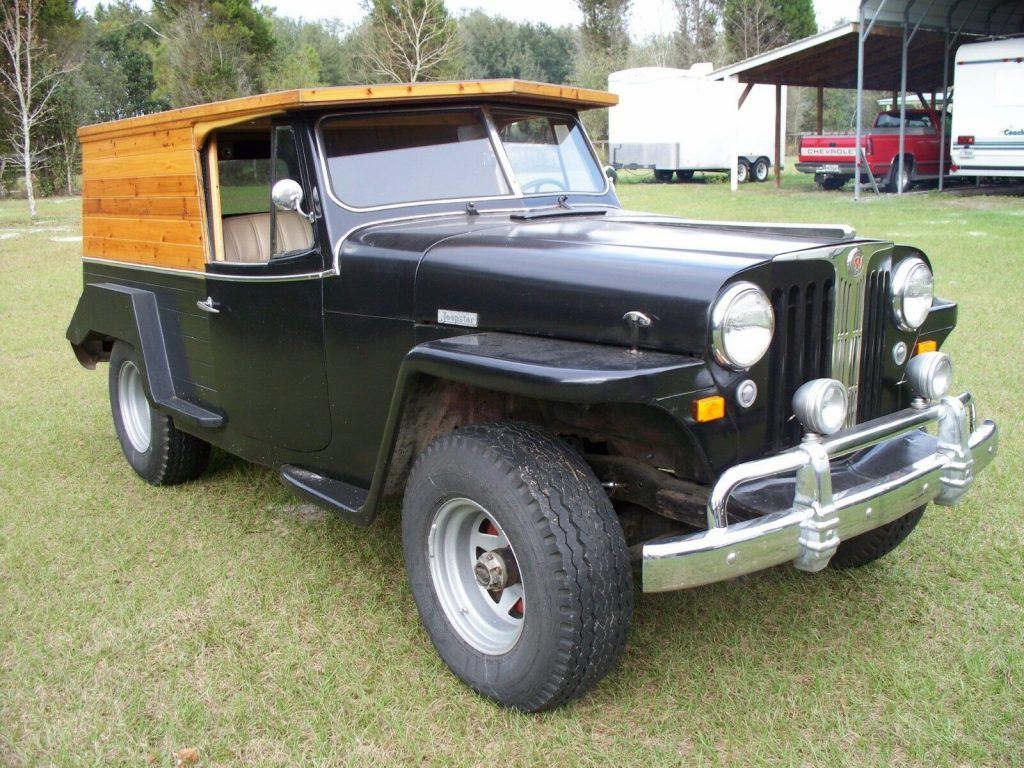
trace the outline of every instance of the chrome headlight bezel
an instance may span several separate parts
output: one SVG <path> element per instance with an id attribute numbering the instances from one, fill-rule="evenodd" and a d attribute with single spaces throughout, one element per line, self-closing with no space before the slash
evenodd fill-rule
<path id="1" fill-rule="evenodd" d="M 904 331 L 916 331 L 924 324 L 934 300 L 934 279 L 932 271 L 924 260 L 913 255 L 901 261 L 892 273 L 892 302 L 894 318 L 899 328 Z M 908 301 L 908 289 L 921 287 L 921 275 L 926 275 L 927 294 L 926 307 L 918 318 L 917 309 L 912 309 Z M 912 300 L 923 304 L 925 300 L 920 296 L 914 296 Z"/>
<path id="2" fill-rule="evenodd" d="M 736 370 L 747 370 L 760 361 L 769 349 L 774 335 L 775 323 L 774 311 L 766 293 L 757 285 L 745 281 L 732 284 L 721 293 L 713 305 L 711 315 L 712 347 L 714 358 L 720 365 Z M 768 333 L 766 341 L 756 354 L 749 354 L 744 357 L 737 355 L 735 349 L 730 350 L 729 336 L 732 314 L 741 301 L 752 300 L 760 303 L 765 323 L 760 326 L 767 329 Z"/>

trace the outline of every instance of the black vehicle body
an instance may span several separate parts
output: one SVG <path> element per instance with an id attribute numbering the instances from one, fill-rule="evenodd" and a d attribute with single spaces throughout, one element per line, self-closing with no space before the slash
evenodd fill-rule
<path id="1" fill-rule="evenodd" d="M 125 339 L 142 351 L 150 399 L 182 430 L 251 461 L 281 469 L 286 483 L 363 524 L 373 521 L 383 497 L 400 490 L 413 458 L 431 437 L 460 424 L 511 417 L 544 424 L 581 446 L 604 477 L 621 458 L 633 474 L 665 468 L 688 503 L 668 514 L 676 520 L 699 521 L 702 490 L 728 467 L 796 445 L 801 434 L 788 405 L 795 389 L 807 379 L 831 375 L 832 318 L 836 289 L 831 255 L 861 246 L 870 256 L 866 271 L 864 361 L 858 378 L 860 421 L 898 410 L 910 402 L 901 384 L 902 369 L 887 352 L 900 340 L 912 349 L 919 336 L 942 342 L 956 323 L 956 305 L 936 299 L 926 324 L 916 332 L 901 331 L 889 319 L 886 281 L 894 263 L 919 251 L 857 238 L 847 228 L 701 222 L 622 211 L 610 183 L 601 194 L 512 196 L 497 200 L 425 202 L 379 210 L 354 210 L 334 199 L 320 158 L 319 111 L 301 111 L 286 117 L 299 137 L 312 191 L 317 244 L 309 252 L 261 265 L 209 263 L 204 274 L 85 258 L 83 295 L 66 334 L 83 364 L 91 366 L 108 356 L 112 339 Z M 710 351 L 710 307 L 724 287 L 741 279 L 758 284 L 771 298 L 779 326 L 770 352 L 747 372 L 717 365 Z M 729 405 L 724 419 L 698 424 L 691 413 L 694 400 L 721 394 Z M 734 407 L 736 385 L 751 378 L 762 394 L 748 410 Z M 472 327 L 439 321 L 439 311 L 475 318 Z M 623 318 L 632 311 L 651 317 L 651 326 L 636 329 Z"/>
<path id="2" fill-rule="evenodd" d="M 270 94 L 83 128 L 84 290 L 66 334 L 83 366 L 106 361 L 114 429 L 130 467 L 153 486 L 192 481 L 204 471 L 213 446 L 278 470 L 292 490 L 361 524 L 371 524 L 387 497 L 402 493 L 402 548 L 410 589 L 427 633 L 448 667 L 473 689 L 510 707 L 537 712 L 581 695 L 605 675 L 625 650 L 633 611 L 635 571 L 645 592 L 690 588 L 787 563 L 808 572 L 873 563 L 906 539 L 928 504 L 955 505 L 997 451 L 995 422 L 977 423 L 970 393 L 951 396 L 952 362 L 939 348 L 956 324 L 957 305 L 935 297 L 928 258 L 914 248 L 859 237 L 849 227 L 705 222 L 623 211 L 575 111 L 615 103 L 614 95 L 518 80 L 338 88 Z"/>

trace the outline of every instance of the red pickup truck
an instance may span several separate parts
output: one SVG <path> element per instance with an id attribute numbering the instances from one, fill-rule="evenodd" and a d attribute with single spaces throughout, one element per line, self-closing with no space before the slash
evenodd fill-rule
<path id="1" fill-rule="evenodd" d="M 900 113 L 898 109 L 882 112 L 877 116 L 872 127 L 863 134 L 862 143 L 867 163 L 877 183 L 890 191 L 907 190 L 917 181 L 937 178 L 939 171 L 939 157 L 941 114 L 931 109 L 907 110 L 904 146 L 904 165 L 902 178 L 898 178 L 899 137 Z M 839 189 L 854 176 L 855 150 L 855 135 L 802 136 L 799 141 L 797 171 L 814 174 L 816 184 L 823 189 Z M 861 182 L 869 181 L 866 171 L 862 165 Z M 949 154 L 947 131 L 947 171 Z"/>

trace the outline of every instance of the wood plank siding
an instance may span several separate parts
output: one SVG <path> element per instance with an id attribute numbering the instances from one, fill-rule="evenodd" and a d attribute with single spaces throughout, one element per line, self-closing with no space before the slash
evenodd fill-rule
<path id="1" fill-rule="evenodd" d="M 171 268 L 202 271 L 209 253 L 209 230 L 204 213 L 201 151 L 206 138 L 217 128 L 301 108 L 382 104 L 448 102 L 458 100 L 479 100 L 559 106 L 580 109 L 613 106 L 618 97 L 604 92 L 515 80 L 354 86 L 294 90 L 230 100 L 79 128 L 83 173 L 83 248 L 84 256 Z"/>

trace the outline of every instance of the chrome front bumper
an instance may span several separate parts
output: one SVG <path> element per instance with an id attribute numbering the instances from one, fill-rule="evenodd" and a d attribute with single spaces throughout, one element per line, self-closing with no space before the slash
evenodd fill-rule
<path id="1" fill-rule="evenodd" d="M 998 435 L 995 423 L 989 419 L 976 426 L 969 392 L 934 403 L 912 408 L 868 422 L 820 440 L 805 440 L 800 446 L 774 456 L 738 465 L 724 472 L 712 490 L 707 507 L 708 531 L 693 534 L 667 536 L 647 542 L 642 549 L 642 582 L 644 592 L 676 590 L 720 581 L 788 562 L 807 572 L 825 568 L 840 542 L 890 522 L 929 502 L 947 506 L 956 504 L 972 482 L 974 475 L 989 463 L 997 451 Z M 726 509 L 730 498 L 746 484 L 790 476 L 792 500 L 778 505 L 769 501 L 779 493 L 760 495 L 769 505 L 754 519 L 728 524 Z M 874 472 L 846 471 L 846 487 L 833 493 L 834 460 L 877 446 L 880 457 L 873 462 Z M 937 425 L 937 437 L 922 432 L 920 428 Z M 891 455 L 902 457 L 894 466 L 884 466 Z"/>

